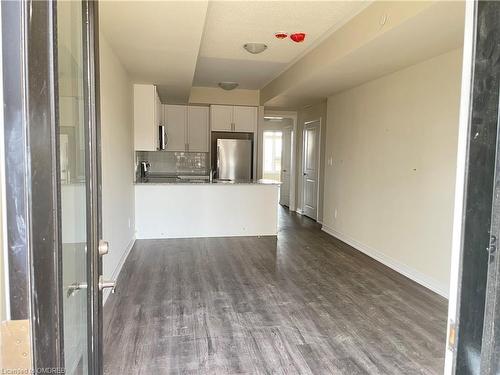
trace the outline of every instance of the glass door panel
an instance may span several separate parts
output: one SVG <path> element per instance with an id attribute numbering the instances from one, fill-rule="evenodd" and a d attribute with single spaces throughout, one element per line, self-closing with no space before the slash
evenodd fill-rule
<path id="1" fill-rule="evenodd" d="M 62 278 L 63 289 L 62 302 L 63 310 L 64 358 L 66 374 L 87 374 L 89 366 L 88 339 L 87 242 L 87 202 L 85 166 L 86 160 L 85 137 L 84 94 L 85 72 L 83 31 L 84 27 L 83 10 L 81 1 L 57 1 L 57 62 L 59 137 L 59 151 L 61 194 Z"/>

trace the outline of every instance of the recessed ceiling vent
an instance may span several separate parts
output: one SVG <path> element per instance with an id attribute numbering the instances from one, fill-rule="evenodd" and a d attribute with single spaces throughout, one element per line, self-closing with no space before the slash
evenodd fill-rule
<path id="1" fill-rule="evenodd" d="M 267 49 L 267 45 L 263 43 L 248 43 L 244 44 L 243 48 L 250 53 L 254 54 L 258 54 L 261 53 Z"/>
<path id="2" fill-rule="evenodd" d="M 236 82 L 219 82 L 218 85 L 221 88 L 228 91 L 232 90 L 239 86 L 240 85 Z"/>

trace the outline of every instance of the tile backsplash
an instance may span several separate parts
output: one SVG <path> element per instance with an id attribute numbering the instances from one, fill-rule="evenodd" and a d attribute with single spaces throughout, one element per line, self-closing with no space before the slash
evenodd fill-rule
<path id="1" fill-rule="evenodd" d="M 206 175 L 209 173 L 210 163 L 209 153 L 195 152 L 152 151 L 136 151 L 135 155 L 136 163 L 136 171 L 137 173 L 139 163 L 142 161 L 149 161 L 151 165 L 150 173 L 154 174 L 177 175 Z"/>

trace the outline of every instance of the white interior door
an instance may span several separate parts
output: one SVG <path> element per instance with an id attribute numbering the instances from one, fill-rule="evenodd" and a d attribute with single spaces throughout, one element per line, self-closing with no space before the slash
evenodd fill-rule
<path id="1" fill-rule="evenodd" d="M 317 201 L 318 187 L 319 149 L 319 144 L 320 122 L 318 120 L 306 124 L 303 131 L 303 214 L 317 221 Z"/>
<path id="2" fill-rule="evenodd" d="M 291 162 L 291 139 L 292 127 L 285 127 L 282 132 L 282 144 L 281 167 L 281 176 L 280 197 L 280 204 L 289 207 L 290 205 L 290 184 Z"/>

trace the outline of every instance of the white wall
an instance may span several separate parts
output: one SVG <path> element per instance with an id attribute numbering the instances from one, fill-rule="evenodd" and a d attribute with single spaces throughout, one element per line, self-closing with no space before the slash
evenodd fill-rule
<path id="1" fill-rule="evenodd" d="M 462 50 L 455 50 L 328 98 L 324 211 L 324 229 L 410 277 L 443 295 L 448 295 L 451 249 L 454 184 L 456 162 Z"/>
<path id="2" fill-rule="evenodd" d="M 103 238 L 110 243 L 110 252 L 103 257 L 103 276 L 110 279 L 116 277 L 134 240 L 135 226 L 135 212 L 133 178 L 134 169 L 133 140 L 133 86 L 126 71 L 114 53 L 101 33 L 100 40 L 100 74 L 102 165 L 102 194 Z"/>

